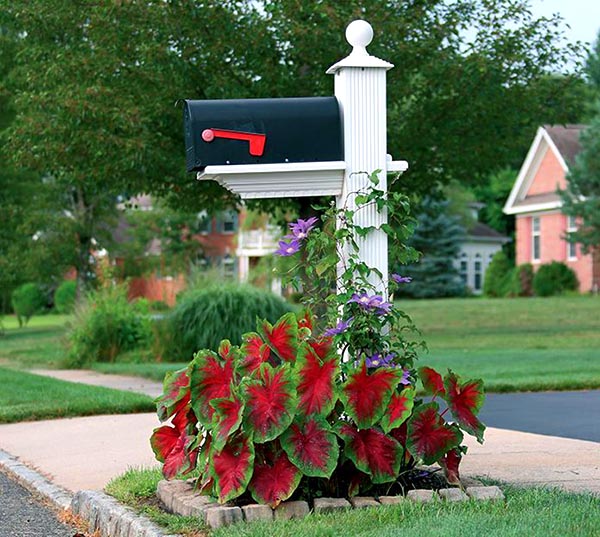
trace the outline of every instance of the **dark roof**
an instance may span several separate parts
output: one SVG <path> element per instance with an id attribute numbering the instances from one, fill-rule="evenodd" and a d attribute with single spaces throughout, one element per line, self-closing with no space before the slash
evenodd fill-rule
<path id="1" fill-rule="evenodd" d="M 510 239 L 503 235 L 496 230 L 492 228 L 487 225 L 480 222 L 476 222 L 467 232 L 469 239 L 477 239 L 481 240 L 484 239 L 488 240 L 507 241 Z"/>
<path id="2" fill-rule="evenodd" d="M 568 165 L 572 166 L 575 161 L 575 158 L 581 149 L 579 138 L 581 131 L 585 129 L 586 125 L 545 125 L 544 128 L 560 153 Z"/>

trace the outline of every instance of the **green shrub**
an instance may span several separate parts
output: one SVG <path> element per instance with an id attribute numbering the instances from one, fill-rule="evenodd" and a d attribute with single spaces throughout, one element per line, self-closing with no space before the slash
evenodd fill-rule
<path id="1" fill-rule="evenodd" d="M 27 283 L 20 286 L 13 291 L 11 297 L 11 303 L 18 320 L 20 326 L 26 325 L 31 317 L 37 312 L 43 308 L 46 302 L 46 298 L 43 292 L 37 284 L 33 283 Z"/>
<path id="2" fill-rule="evenodd" d="M 54 305 L 57 312 L 63 314 L 68 314 L 73 312 L 75 304 L 77 285 L 76 281 L 72 280 L 68 280 L 62 282 L 56 290 L 54 294 Z"/>
<path id="3" fill-rule="evenodd" d="M 282 315 L 291 310 L 291 306 L 280 297 L 248 285 L 229 284 L 222 286 L 217 286 L 189 291 L 183 294 L 167 319 L 168 327 L 157 325 L 157 329 L 167 341 L 162 343 L 162 358 L 171 361 L 189 361 L 195 352 L 201 349 L 217 347 L 222 339 L 230 339 L 233 344 L 240 344 L 242 334 L 255 330 L 257 318 L 264 319 L 274 322 Z"/>
<path id="4" fill-rule="evenodd" d="M 90 294 L 82 305 L 77 306 L 75 312 L 75 319 L 67 337 L 70 349 L 69 355 L 70 365 L 79 366 L 94 362 L 113 362 L 118 354 L 142 347 L 149 344 L 151 339 L 151 321 L 148 315 L 147 306 L 143 301 L 131 303 L 127 301 L 127 289 L 123 285 L 103 288 Z"/>
<path id="5" fill-rule="evenodd" d="M 489 297 L 502 297 L 507 294 L 511 276 L 511 272 L 513 268 L 503 251 L 498 251 L 493 257 L 486 271 L 483 289 L 485 295 Z"/>
<path id="6" fill-rule="evenodd" d="M 150 311 L 155 312 L 164 312 L 169 310 L 170 309 L 169 305 L 165 302 L 160 300 L 154 300 L 149 302 L 149 305 Z"/>
<path id="7" fill-rule="evenodd" d="M 533 296 L 533 276 L 534 278 L 533 266 L 529 263 L 524 263 L 513 269 L 511 273 L 508 289 L 508 295 L 513 296 L 528 297 Z"/>
<path id="8" fill-rule="evenodd" d="M 574 291 L 578 289 L 579 285 L 576 274 L 568 266 L 561 262 L 553 261 L 553 262 L 541 265 L 535 274 L 533 280 L 533 290 L 537 296 L 550 296 L 562 294 L 568 291 Z"/>

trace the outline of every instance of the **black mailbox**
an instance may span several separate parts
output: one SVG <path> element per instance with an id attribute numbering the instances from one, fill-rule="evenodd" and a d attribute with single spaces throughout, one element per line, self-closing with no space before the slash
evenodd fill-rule
<path id="1" fill-rule="evenodd" d="M 185 100 L 184 126 L 188 172 L 201 171 L 207 166 L 214 165 L 258 164 L 343 161 L 342 130 L 338 100 L 334 97 L 228 100 Z"/>

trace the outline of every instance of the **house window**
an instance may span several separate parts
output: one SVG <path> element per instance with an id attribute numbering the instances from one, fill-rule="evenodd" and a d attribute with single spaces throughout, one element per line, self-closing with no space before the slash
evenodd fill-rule
<path id="1" fill-rule="evenodd" d="M 532 261 L 540 261 L 540 248 L 541 244 L 540 227 L 540 217 L 532 217 Z"/>
<path id="2" fill-rule="evenodd" d="M 474 263 L 474 290 L 479 292 L 482 288 L 482 262 L 479 254 L 476 254 L 476 259 Z"/>
<path id="3" fill-rule="evenodd" d="M 222 213 L 220 219 L 219 231 L 223 233 L 233 233 L 237 230 L 237 226 L 238 216 L 236 211 L 232 210 L 227 210 Z"/>
<path id="4" fill-rule="evenodd" d="M 459 273 L 462 281 L 464 285 L 468 285 L 468 263 L 467 256 L 464 252 L 461 256 L 459 267 Z"/>
<path id="5" fill-rule="evenodd" d="M 577 244 L 572 242 L 567 242 L 567 252 L 568 260 L 577 260 Z M 575 216 L 568 216 L 567 228 L 567 232 L 568 236 L 570 236 L 577 231 L 577 224 Z"/>
<path id="6" fill-rule="evenodd" d="M 235 275 L 235 260 L 230 254 L 226 254 L 222 259 L 222 269 L 223 275 L 225 279 L 233 279 Z"/>
<path id="7" fill-rule="evenodd" d="M 202 234 L 209 234 L 212 230 L 212 217 L 205 212 L 207 211 L 202 211 L 197 214 L 196 232 Z"/>

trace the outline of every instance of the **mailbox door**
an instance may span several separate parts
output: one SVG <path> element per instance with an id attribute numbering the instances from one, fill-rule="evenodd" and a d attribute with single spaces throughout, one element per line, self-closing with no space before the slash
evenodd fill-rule
<path id="1" fill-rule="evenodd" d="M 338 100 L 334 97 L 313 97 L 307 98 L 185 101 L 184 116 L 184 125 L 188 171 L 201 171 L 208 165 L 270 164 L 277 163 L 343 161 L 342 130 Z"/>

